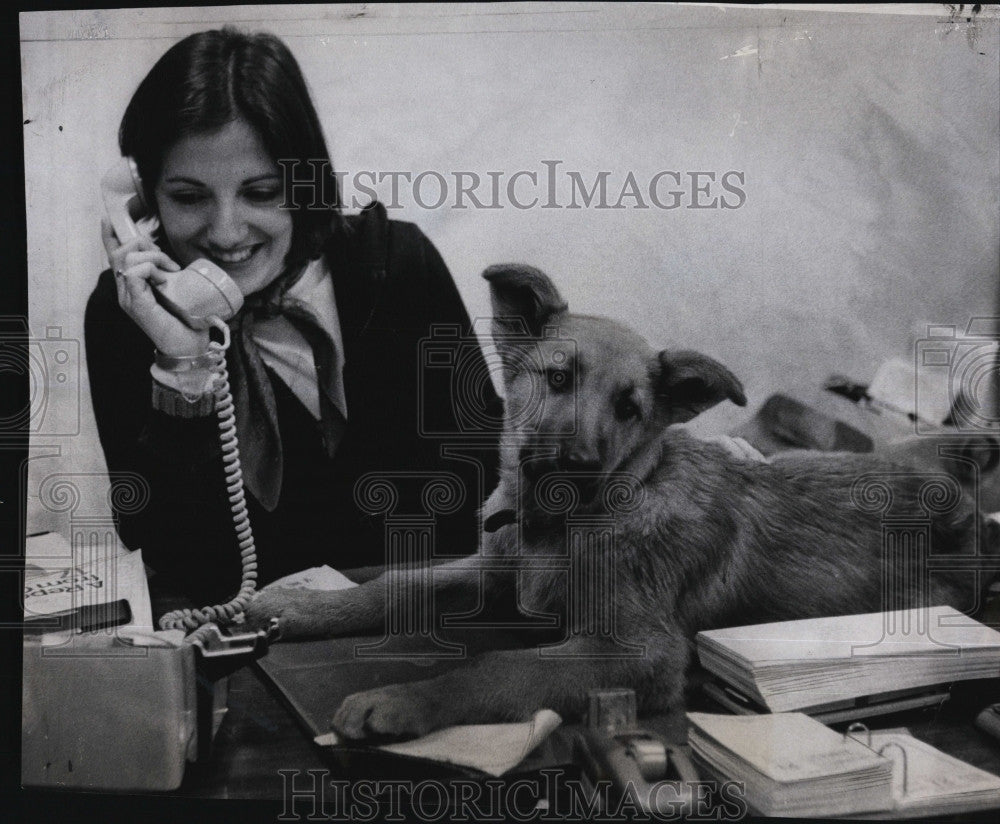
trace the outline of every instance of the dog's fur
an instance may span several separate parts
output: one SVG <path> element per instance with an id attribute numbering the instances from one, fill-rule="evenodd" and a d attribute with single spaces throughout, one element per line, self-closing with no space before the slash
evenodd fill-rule
<path id="1" fill-rule="evenodd" d="M 615 641 L 588 625 L 578 609 L 559 656 L 544 656 L 536 649 L 490 651 L 435 679 L 374 689 L 347 697 L 332 722 L 343 736 L 417 735 L 451 724 L 525 718 L 542 706 L 579 717 L 591 688 L 621 686 L 635 688 L 642 711 L 663 711 L 680 703 L 692 637 L 699 630 L 728 625 L 882 610 L 884 573 L 914 604 L 914 569 L 884 569 L 882 519 L 887 515 L 921 516 L 926 479 L 864 455 L 791 453 L 768 462 L 742 459 L 719 444 L 700 441 L 675 426 L 724 400 L 746 404 L 741 382 L 715 360 L 695 352 L 655 351 L 634 331 L 604 318 L 571 314 L 547 275 L 527 266 L 509 265 L 488 268 L 494 312 L 494 338 L 504 366 L 506 413 L 500 484 L 483 507 L 485 523 L 498 513 L 515 512 L 512 522 L 484 534 L 479 555 L 433 568 L 436 595 L 465 593 L 473 604 L 484 585 L 488 595 L 514 577 L 481 568 L 505 562 L 522 569 L 519 599 L 524 610 L 567 615 L 567 575 L 548 564 L 532 564 L 532 559 L 567 556 L 571 564 L 613 564 L 613 596 L 597 591 L 589 613 L 613 612 Z M 248 607 L 248 621 L 254 626 L 278 615 L 282 638 L 356 634 L 384 627 L 388 579 L 384 576 L 353 589 L 334 592 L 273 590 L 260 594 Z M 972 501 L 962 496 L 949 511 L 932 518 L 931 550 L 974 555 L 983 528 Z M 931 573 L 929 602 L 973 611 L 980 595 L 970 573 Z M 614 535 L 612 547 L 567 546 L 568 527 L 588 520 Z M 857 501 L 856 481 L 876 475 L 889 485 L 888 510 Z M 623 645 L 642 645 L 642 655 L 623 654 Z"/>

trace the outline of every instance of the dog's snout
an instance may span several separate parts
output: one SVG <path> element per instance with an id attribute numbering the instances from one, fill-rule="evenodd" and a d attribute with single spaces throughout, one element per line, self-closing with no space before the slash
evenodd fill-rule
<path id="1" fill-rule="evenodd" d="M 601 467 L 601 462 L 598 455 L 588 450 L 578 447 L 572 447 L 560 453 L 559 464 L 559 468 L 566 471 L 575 471 L 579 472 L 586 471 L 591 472 L 598 471 Z"/>

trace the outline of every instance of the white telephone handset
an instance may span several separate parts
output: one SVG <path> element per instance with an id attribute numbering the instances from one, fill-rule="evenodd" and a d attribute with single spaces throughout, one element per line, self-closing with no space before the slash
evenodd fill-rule
<path id="1" fill-rule="evenodd" d="M 155 287 L 158 299 L 163 306 L 192 329 L 203 330 L 213 327 L 213 318 L 227 320 L 238 312 L 243 302 L 243 295 L 240 289 L 217 265 L 205 259 L 198 259 L 180 272 L 172 273 L 166 283 Z M 143 196 L 143 189 L 134 161 L 126 157 L 112 167 L 102 179 L 101 188 L 107 215 L 118 239 L 122 244 L 142 233 L 136 222 L 150 214 Z"/>
<path id="2" fill-rule="evenodd" d="M 167 282 L 153 287 L 161 304 L 190 328 L 200 330 L 215 328 L 223 335 L 223 342 L 210 344 L 216 378 L 214 391 L 227 490 L 243 566 L 243 579 L 239 593 L 229 602 L 196 610 L 177 610 L 161 617 L 160 625 L 162 629 L 181 628 L 195 630 L 210 623 L 231 623 L 236 622 L 256 590 L 256 560 L 254 540 L 248 517 L 241 472 L 233 402 L 229 387 L 225 356 L 229 343 L 229 330 L 224 321 L 235 315 L 243 305 L 243 295 L 238 286 L 216 264 L 204 259 L 198 259 L 179 272 L 170 273 Z M 101 188 L 107 215 L 120 242 L 125 243 L 142 233 L 136 222 L 148 218 L 149 211 L 143 197 L 143 188 L 134 161 L 126 156 L 108 171 L 102 179 Z M 197 632 L 191 639 L 201 636 Z"/>

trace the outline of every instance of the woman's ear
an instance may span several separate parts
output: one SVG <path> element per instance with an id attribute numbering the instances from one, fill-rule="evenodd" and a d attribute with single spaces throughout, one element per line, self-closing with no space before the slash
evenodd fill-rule
<path id="1" fill-rule="evenodd" d="M 663 350 L 658 355 L 659 373 L 655 388 L 657 403 L 668 412 L 670 423 L 681 423 L 692 419 L 704 411 L 727 399 L 739 406 L 746 406 L 746 399 L 742 384 L 726 367 L 708 356 L 692 351 L 675 351 Z"/>

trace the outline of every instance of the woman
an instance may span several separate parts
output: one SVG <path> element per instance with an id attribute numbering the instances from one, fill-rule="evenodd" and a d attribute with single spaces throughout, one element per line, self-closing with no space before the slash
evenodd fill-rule
<path id="1" fill-rule="evenodd" d="M 386 532 L 377 501 L 356 500 L 358 480 L 371 473 L 392 473 L 399 497 L 390 516 L 436 515 L 436 552 L 455 555 L 476 551 L 478 535 L 476 507 L 496 481 L 496 437 L 482 432 L 464 460 L 441 457 L 447 439 L 421 436 L 421 424 L 437 431 L 461 431 L 455 411 L 471 399 L 453 396 L 449 370 L 421 368 L 421 343 L 438 323 L 469 331 L 469 318 L 447 269 L 434 247 L 413 224 L 389 221 L 377 202 L 353 218 L 340 215 L 337 184 L 317 116 L 295 58 L 276 37 L 224 29 L 190 35 L 166 52 L 135 91 L 118 132 L 121 153 L 135 160 L 145 197 L 160 225 L 153 234 L 122 243 L 105 221 L 102 232 L 112 268 L 102 274 L 86 308 L 85 336 L 93 405 L 109 472 L 135 472 L 150 484 L 149 501 L 140 511 L 118 508 L 119 534 L 168 584 L 196 598 L 216 600 L 236 590 L 240 581 L 239 556 L 224 477 L 214 405 L 209 333 L 189 329 L 159 303 L 153 288 L 198 258 L 207 258 L 229 274 L 245 297 L 244 307 L 230 323 L 232 343 L 226 357 L 232 385 L 249 515 L 256 540 L 260 583 L 318 564 L 347 569 L 386 563 Z M 457 496 L 437 513 L 426 512 L 423 483 L 443 476 Z M 499 403 L 488 380 L 478 380 L 472 402 L 494 420 Z M 466 374 L 488 374 L 479 348 L 456 344 Z M 315 186 L 284 186 L 286 166 L 300 182 L 306 169 L 321 171 Z"/>

